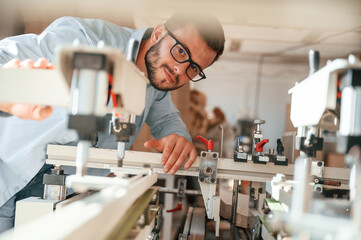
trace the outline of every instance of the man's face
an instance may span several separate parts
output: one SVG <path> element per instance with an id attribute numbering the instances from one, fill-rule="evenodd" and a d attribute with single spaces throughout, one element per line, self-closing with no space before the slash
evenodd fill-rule
<path id="1" fill-rule="evenodd" d="M 169 34 L 166 34 L 149 49 L 145 56 L 145 62 L 149 79 L 152 86 L 159 90 L 165 91 L 170 90 L 174 90 L 182 86 L 190 80 L 186 72 L 190 64 L 189 62 L 181 63 L 177 62 L 170 53 L 171 48 L 177 43 Z M 201 37 L 196 29 L 192 24 L 172 32 L 175 38 L 187 49 L 190 54 L 191 60 L 193 61 L 203 70 L 211 64 L 216 56 L 216 52 L 209 47 Z"/>

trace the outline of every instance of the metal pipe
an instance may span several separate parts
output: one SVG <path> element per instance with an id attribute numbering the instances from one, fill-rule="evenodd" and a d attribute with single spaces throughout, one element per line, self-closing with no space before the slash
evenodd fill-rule
<path id="1" fill-rule="evenodd" d="M 223 143 L 224 133 L 224 129 L 222 125 L 220 123 L 219 128 L 221 132 L 220 147 L 220 158 L 222 158 L 223 154 Z"/>
<path id="2" fill-rule="evenodd" d="M 305 212 L 306 214 L 309 210 L 311 197 L 311 191 L 309 183 L 310 183 L 311 159 L 299 156 L 296 160 L 294 168 L 294 178 L 295 182 L 291 208 L 291 218 L 295 221 L 301 217 Z"/>
<path id="3" fill-rule="evenodd" d="M 88 149 L 90 148 L 91 144 L 91 142 L 87 140 L 79 140 L 78 144 L 77 145 L 76 165 L 76 175 L 78 176 L 82 176 L 86 175 L 86 165 L 88 158 Z"/>
<path id="4" fill-rule="evenodd" d="M 231 232 L 230 237 L 231 235 L 231 240 L 236 239 L 235 236 L 236 222 L 237 210 L 238 196 L 239 180 L 234 180 L 233 185 L 232 205 L 231 220 Z"/>
<path id="5" fill-rule="evenodd" d="M 178 193 L 178 189 L 174 188 L 168 188 L 164 187 L 159 189 L 159 192 L 166 193 L 176 194 Z M 198 195 L 198 196 L 202 195 L 201 192 L 202 191 L 196 190 L 192 190 L 188 189 L 183 192 L 187 195 Z"/>
<path id="6" fill-rule="evenodd" d="M 123 163 L 123 161 L 125 153 L 125 142 L 119 141 L 117 145 L 117 163 L 118 167 L 122 167 Z"/>

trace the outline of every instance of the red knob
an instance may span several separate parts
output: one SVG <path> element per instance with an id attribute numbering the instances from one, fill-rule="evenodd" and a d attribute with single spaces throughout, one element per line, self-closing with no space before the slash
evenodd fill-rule
<path id="1" fill-rule="evenodd" d="M 259 152 L 263 152 L 263 148 L 265 144 L 269 142 L 269 139 L 265 139 L 260 142 L 256 144 L 256 151 Z"/>
<path id="2" fill-rule="evenodd" d="M 208 140 L 205 138 L 201 136 L 197 136 L 196 138 L 200 140 L 205 144 L 206 144 L 207 148 L 207 150 L 213 150 L 213 142 L 212 140 Z"/>
<path id="3" fill-rule="evenodd" d="M 167 212 L 171 212 L 180 211 L 182 210 L 182 204 L 180 201 L 177 206 L 175 208 L 168 210 L 167 211 Z"/>

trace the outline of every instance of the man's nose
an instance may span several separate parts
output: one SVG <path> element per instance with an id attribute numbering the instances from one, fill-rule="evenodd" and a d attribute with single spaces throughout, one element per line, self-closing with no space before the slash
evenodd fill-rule
<path id="1" fill-rule="evenodd" d="M 180 75 L 184 73 L 186 73 L 187 68 L 189 64 L 188 62 L 184 63 L 176 63 L 174 66 L 174 72 Z"/>

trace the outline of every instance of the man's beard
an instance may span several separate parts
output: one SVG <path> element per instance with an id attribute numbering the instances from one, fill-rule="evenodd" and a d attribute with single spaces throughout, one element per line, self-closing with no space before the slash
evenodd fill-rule
<path id="1" fill-rule="evenodd" d="M 163 91 L 170 91 L 175 90 L 183 86 L 183 85 L 172 87 L 161 87 L 159 83 L 166 81 L 166 79 L 163 79 L 158 82 L 156 82 L 155 77 L 157 68 L 155 67 L 158 63 L 159 59 L 160 45 L 163 40 L 162 38 L 161 40 L 151 47 L 147 52 L 145 56 L 145 63 L 149 80 L 151 85 L 158 90 Z M 164 64 L 158 68 L 158 70 L 164 67 L 174 76 L 173 72 L 168 65 Z M 177 85 L 179 81 L 179 80 L 178 76 L 175 76 L 175 81 Z"/>

